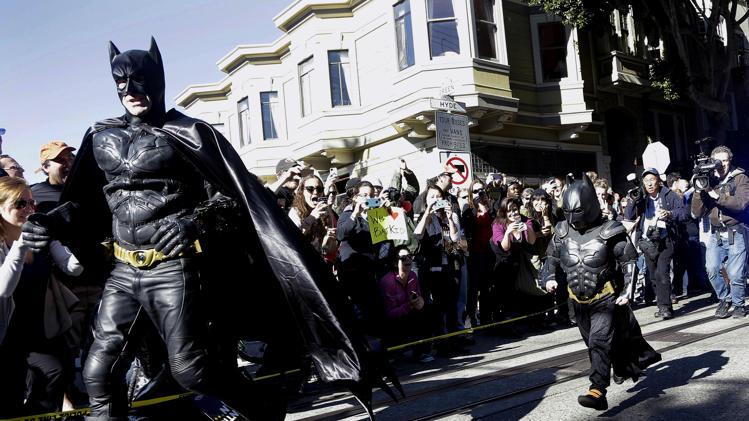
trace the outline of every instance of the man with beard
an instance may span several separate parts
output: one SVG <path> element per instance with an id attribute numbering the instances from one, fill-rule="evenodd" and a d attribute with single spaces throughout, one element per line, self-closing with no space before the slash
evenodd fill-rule
<path id="1" fill-rule="evenodd" d="M 34 172 L 39 172 L 43 171 L 47 176 L 46 180 L 31 186 L 32 194 L 37 204 L 36 208 L 37 212 L 45 213 L 56 207 L 62 192 L 75 156 L 72 151 L 77 150 L 62 141 L 56 140 L 43 145 L 40 150 L 40 159 L 41 167 Z"/>
<path id="2" fill-rule="evenodd" d="M 283 364 L 298 364 L 299 354 L 306 353 L 323 381 L 343 380 L 358 384 L 362 379 L 359 342 L 352 342 L 337 314 L 344 314 L 333 286 L 332 275 L 255 176 L 247 171 L 237 153 L 223 136 L 206 123 L 164 108 L 165 81 L 161 55 L 152 37 L 149 50 L 120 51 L 110 42 L 110 65 L 118 95 L 126 111 L 124 116 L 97 122 L 85 135 L 62 196 L 60 207 L 25 224 L 23 230 L 41 237 L 50 233 L 64 239 L 76 251 L 85 269 L 99 271 L 107 278 L 98 312 L 94 340 L 83 374 L 91 404 L 91 420 L 126 419 L 128 410 L 124 378 L 144 329 L 147 334 L 155 329 L 165 344 L 168 366 L 172 377 L 185 389 L 218 397 L 248 417 L 263 419 L 283 419 L 286 404 L 278 394 L 264 394 L 236 369 L 236 341 L 240 337 L 265 341 L 277 364 L 273 369 L 291 369 Z M 107 265 L 106 250 L 112 251 L 114 261 Z M 109 247 L 100 247 L 107 238 Z"/>
<path id="3" fill-rule="evenodd" d="M 576 321 L 588 349 L 592 368 L 590 377 L 591 384 L 587 393 L 578 397 L 579 405 L 604 411 L 608 406 L 606 390 L 610 383 L 611 371 L 613 366 L 615 382 L 620 383 L 629 377 L 635 382 L 644 369 L 662 358 L 643 338 L 639 325 L 628 305 L 636 276 L 636 266 L 637 252 L 628 237 L 624 226 L 618 221 L 602 221 L 601 211 L 593 184 L 587 175 L 583 175 L 583 181 L 574 181 L 571 176 L 567 177 L 567 188 L 563 195 L 563 209 L 566 219 L 556 224 L 556 232 L 548 248 L 543 280 L 547 291 L 553 292 L 559 287 L 556 277 L 557 268 L 561 266 L 566 274 L 566 285 L 575 310 Z"/>

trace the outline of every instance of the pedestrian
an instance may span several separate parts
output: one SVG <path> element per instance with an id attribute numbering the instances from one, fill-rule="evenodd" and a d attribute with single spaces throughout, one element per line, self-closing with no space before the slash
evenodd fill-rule
<path id="1" fill-rule="evenodd" d="M 37 201 L 37 211 L 45 213 L 56 207 L 68 176 L 74 157 L 73 151 L 77 149 L 59 140 L 54 140 L 42 146 L 40 150 L 40 162 L 41 166 L 35 172 L 44 172 L 47 177 L 45 181 L 32 185 L 31 188 L 33 194 Z"/>

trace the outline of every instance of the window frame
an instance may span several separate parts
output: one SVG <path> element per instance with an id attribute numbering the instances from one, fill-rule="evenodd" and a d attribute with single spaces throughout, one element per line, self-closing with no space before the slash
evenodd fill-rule
<path id="1" fill-rule="evenodd" d="M 484 3 L 492 3 L 490 8 L 493 21 L 480 20 L 477 15 L 476 10 L 476 0 L 471 0 L 471 10 L 473 14 L 474 22 L 474 27 L 473 29 L 475 41 L 475 57 L 483 60 L 487 60 L 495 62 L 501 62 L 501 53 L 499 33 L 500 27 L 498 21 L 500 17 L 497 13 L 497 9 L 496 0 L 478 0 Z M 480 56 L 479 49 L 479 40 L 480 42 L 478 31 L 481 24 L 489 24 L 493 26 L 494 52 L 495 57 L 492 58 Z"/>
<path id="2" fill-rule="evenodd" d="M 327 50 L 328 66 L 329 86 L 331 101 L 331 107 L 334 108 L 347 107 L 352 105 L 351 96 L 351 78 L 353 77 L 351 69 L 351 61 L 348 49 Z M 342 90 L 338 93 L 333 93 L 333 76 L 332 71 L 335 65 L 338 72 L 339 85 Z M 341 60 L 339 55 L 339 61 L 335 63 L 331 61 L 331 53 L 341 53 L 345 51 L 346 61 Z M 335 94 L 340 94 L 341 104 L 336 105 L 335 100 Z M 348 66 L 348 71 L 344 73 L 344 66 Z M 346 94 L 347 104 L 344 100 L 344 92 Z"/>
<path id="3" fill-rule="evenodd" d="M 260 91 L 259 95 L 261 114 L 261 120 L 263 132 L 263 140 L 274 140 L 279 138 L 278 134 L 277 123 L 275 119 L 276 114 L 273 109 L 278 107 L 279 101 L 278 91 Z M 270 128 L 272 132 L 272 137 L 267 136 L 266 131 L 266 106 L 269 114 L 268 116 L 271 123 Z M 275 94 L 275 101 L 269 98 L 267 102 L 262 99 L 264 94 Z"/>
<path id="4" fill-rule="evenodd" d="M 300 112 L 301 117 L 305 117 L 312 114 L 313 110 L 312 93 L 313 95 L 312 73 L 314 70 L 314 56 L 310 56 L 298 63 L 297 67 L 299 88 Z M 303 80 L 308 80 L 308 95 L 306 98 L 304 94 L 304 87 Z M 309 105 L 309 108 L 305 113 L 305 97 Z M 303 66 L 309 66 L 308 70 Z"/>
<path id="5" fill-rule="evenodd" d="M 582 83 L 579 59 L 577 49 L 577 29 L 564 25 L 566 41 L 566 48 L 567 52 L 566 56 L 567 76 L 555 81 L 544 81 L 541 64 L 540 43 L 538 29 L 540 24 L 544 23 L 561 22 L 561 18 L 552 15 L 541 14 L 530 15 L 532 48 L 533 52 L 534 70 L 536 85 L 541 86 L 556 86 L 573 83 Z"/>
<path id="6" fill-rule="evenodd" d="M 415 65 L 416 52 L 415 51 L 413 24 L 411 5 L 411 0 L 400 0 L 393 4 L 393 14 L 394 32 L 396 48 L 396 63 L 399 71 L 402 71 Z M 406 37 L 406 51 L 404 56 L 406 59 L 406 65 L 402 67 L 400 57 L 400 49 L 398 33 L 399 27 L 399 22 L 403 22 L 403 32 Z M 404 4 L 407 5 L 407 10 L 400 18 L 397 13 L 397 7 Z M 409 63 L 408 50 L 409 46 L 411 54 Z"/>
<path id="7" fill-rule="evenodd" d="M 249 97 L 245 96 L 237 102 L 237 111 L 239 130 L 240 147 L 243 147 L 252 143 L 251 132 L 251 125 L 250 112 Z M 243 119 L 243 115 L 246 115 L 246 123 Z M 242 108 L 244 103 L 244 109 Z"/>
<path id="8" fill-rule="evenodd" d="M 434 60 L 435 58 L 444 57 L 448 57 L 448 55 L 444 53 L 450 52 L 456 55 L 461 55 L 460 36 L 460 29 L 458 25 L 458 19 L 454 0 L 449 0 L 452 6 L 453 17 L 449 18 L 430 18 L 429 13 L 429 2 L 434 0 L 425 0 L 425 13 L 427 36 L 427 40 L 429 47 L 429 51 L 430 59 Z M 434 23 L 439 23 L 443 22 L 455 22 L 455 28 L 457 51 L 452 50 L 446 51 L 445 50 L 442 55 L 434 56 L 432 49 L 431 24 Z"/>

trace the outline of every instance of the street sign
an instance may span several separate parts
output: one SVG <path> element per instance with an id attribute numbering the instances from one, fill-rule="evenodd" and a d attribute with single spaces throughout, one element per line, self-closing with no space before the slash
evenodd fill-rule
<path id="1" fill-rule="evenodd" d="M 643 153 L 642 160 L 644 168 L 655 168 L 661 175 L 665 174 L 670 162 L 669 148 L 659 141 L 649 144 Z"/>
<path id="2" fill-rule="evenodd" d="M 436 137 L 436 145 L 438 149 L 452 151 L 470 152 L 470 141 L 468 124 L 469 120 L 468 115 L 452 114 L 440 111 L 435 111 Z"/>
<path id="3" fill-rule="evenodd" d="M 471 153 L 450 152 L 440 151 L 440 162 L 445 165 L 446 168 L 451 168 L 455 170 L 452 179 L 453 185 L 458 186 L 468 185 L 473 175 L 473 172 L 471 164 Z"/>
<path id="4" fill-rule="evenodd" d="M 430 104 L 431 108 L 439 110 L 448 111 L 453 112 L 466 113 L 465 103 L 455 101 L 447 99 L 442 99 L 430 98 Z"/>

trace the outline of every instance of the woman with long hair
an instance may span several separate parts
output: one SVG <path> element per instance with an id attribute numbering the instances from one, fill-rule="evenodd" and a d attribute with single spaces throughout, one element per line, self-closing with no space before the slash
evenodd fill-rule
<path id="1" fill-rule="evenodd" d="M 495 266 L 496 282 L 494 295 L 496 302 L 500 304 L 500 309 L 506 316 L 508 311 L 515 310 L 509 308 L 513 298 L 517 295 L 516 286 L 516 281 L 520 273 L 520 265 L 527 263 L 523 260 L 528 258 L 528 254 L 531 250 L 536 238 L 531 219 L 525 217 L 520 214 L 521 204 L 520 199 L 508 197 L 501 201 L 498 211 L 492 226 L 492 242 L 496 245 L 497 262 Z"/>
<path id="2" fill-rule="evenodd" d="M 436 185 L 430 185 L 427 189 L 425 197 L 426 205 L 426 210 L 421 216 L 414 230 L 415 237 L 420 241 L 424 267 L 419 267 L 419 274 L 422 280 L 422 291 L 424 297 L 431 297 L 438 320 L 437 324 L 439 332 L 449 332 L 454 331 L 458 328 L 457 305 L 463 256 L 459 242 L 461 238 L 459 218 L 449 201 L 444 199 L 446 195 L 442 189 Z"/>
<path id="3" fill-rule="evenodd" d="M 491 249 L 490 244 L 492 233 L 492 212 L 491 199 L 487 193 L 485 183 L 475 179 L 468 190 L 468 204 L 462 215 L 463 228 L 469 247 L 469 253 L 467 259 L 469 274 L 468 299 L 466 311 L 473 327 L 482 324 L 491 323 L 494 319 L 495 304 L 491 302 L 490 287 L 490 281 L 492 270 L 494 266 L 495 256 Z M 480 313 L 476 312 L 478 307 Z"/>
<path id="4" fill-rule="evenodd" d="M 329 186 L 324 186 L 322 180 L 315 175 L 308 175 L 301 180 L 295 192 L 289 215 L 290 219 L 301 229 L 303 234 L 317 251 L 331 264 L 335 261 L 337 249 L 336 231 L 337 217 L 332 207 L 335 196 Z"/>
<path id="5" fill-rule="evenodd" d="M 57 241 L 53 241 L 39 252 L 32 252 L 32 248 L 37 246 L 25 235 L 23 239 L 21 227 L 35 210 L 35 205 L 30 188 L 24 179 L 7 176 L 0 178 L 0 371 L 2 379 L 0 383 L 0 418 L 23 415 L 23 412 L 41 412 L 58 411 L 62 408 L 65 385 L 70 381 L 72 359 L 62 335 L 66 325 L 57 317 L 57 311 L 45 312 L 49 290 L 60 292 L 65 286 L 50 283 L 55 282 L 51 276 L 52 262 L 69 275 L 78 276 L 83 269 L 75 257 Z M 30 368 L 43 370 L 34 378 L 44 380 L 42 388 L 32 390 L 24 405 L 27 374 Z M 71 310 L 64 303 L 62 311 Z M 73 294 L 66 290 L 67 294 L 68 299 Z"/>

